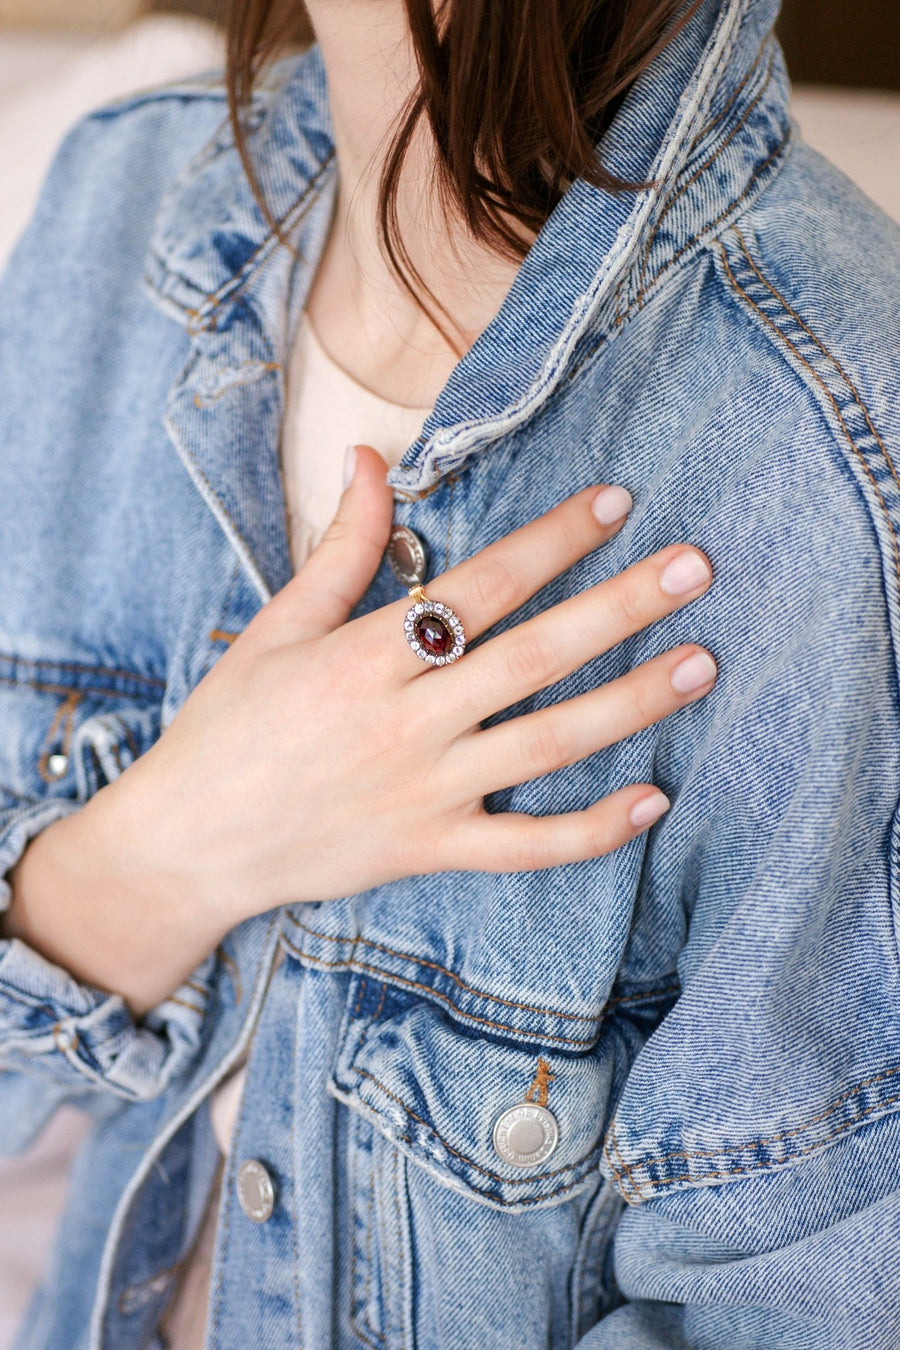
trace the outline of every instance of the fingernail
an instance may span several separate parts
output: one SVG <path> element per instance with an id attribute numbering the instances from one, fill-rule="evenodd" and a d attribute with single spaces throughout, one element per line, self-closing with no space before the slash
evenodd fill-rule
<path id="1" fill-rule="evenodd" d="M 625 518 L 633 507 L 633 498 L 627 490 L 619 486 L 609 486 L 602 489 L 593 499 L 591 505 L 592 512 L 599 523 L 606 525 L 611 525 Z"/>
<path id="2" fill-rule="evenodd" d="M 343 487 L 345 491 L 348 488 L 352 480 L 355 469 L 357 457 L 356 445 L 347 445 L 345 452 L 343 479 Z"/>
<path id="3" fill-rule="evenodd" d="M 673 670 L 670 678 L 672 686 L 677 693 L 689 694 L 709 684 L 717 678 L 717 664 L 707 652 L 697 652 L 680 662 Z"/>
<path id="4" fill-rule="evenodd" d="M 669 808 L 671 802 L 663 792 L 656 790 L 636 803 L 632 808 L 629 814 L 630 823 L 637 829 L 642 829 L 648 827 L 658 820 Z"/>
<path id="5" fill-rule="evenodd" d="M 711 571 L 704 557 L 694 550 L 686 550 L 671 561 L 664 569 L 659 580 L 660 588 L 667 594 L 675 596 L 687 594 L 705 584 L 711 579 Z"/>

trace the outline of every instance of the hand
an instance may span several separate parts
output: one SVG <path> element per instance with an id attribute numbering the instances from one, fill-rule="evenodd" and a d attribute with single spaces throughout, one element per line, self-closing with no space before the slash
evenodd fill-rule
<path id="1" fill-rule="evenodd" d="M 703 554 L 678 544 L 478 645 L 452 666 L 432 667 L 417 659 L 402 638 L 407 597 L 348 622 L 381 561 L 391 525 L 392 499 L 381 458 L 370 447 L 359 447 L 356 473 L 325 536 L 297 575 L 262 609 L 192 693 L 157 743 L 106 790 L 119 793 L 123 818 L 134 822 L 129 843 L 158 886 L 170 886 L 230 925 L 283 903 L 337 898 L 409 875 L 466 868 L 499 872 L 542 868 L 599 855 L 622 845 L 658 818 L 669 803 L 651 784 L 628 785 L 579 812 L 545 817 L 484 811 L 483 796 L 574 762 L 643 728 L 708 692 L 716 677 L 715 663 L 704 649 L 688 645 L 663 654 L 611 683 L 564 702 L 482 729 L 482 720 L 566 676 L 588 660 L 705 592 L 712 577 Z M 620 528 L 599 523 L 590 507 L 599 490 L 589 487 L 429 582 L 426 589 L 460 614 L 469 643 Z"/>

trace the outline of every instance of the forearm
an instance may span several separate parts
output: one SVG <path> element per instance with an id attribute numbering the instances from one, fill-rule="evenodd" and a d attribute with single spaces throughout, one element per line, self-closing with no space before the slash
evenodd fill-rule
<path id="1" fill-rule="evenodd" d="M 216 946 L 229 928 L 225 920 L 217 923 L 196 905 L 179 881 L 139 865 L 122 824 L 120 801 L 108 787 L 93 797 L 84 809 L 55 822 L 34 838 L 9 874 L 12 896 L 9 909 L 0 916 L 0 938 L 19 938 L 82 981 L 122 996 L 136 1019 L 173 992 Z"/>

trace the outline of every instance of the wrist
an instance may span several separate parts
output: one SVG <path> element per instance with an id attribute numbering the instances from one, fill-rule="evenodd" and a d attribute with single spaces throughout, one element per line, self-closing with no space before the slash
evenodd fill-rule
<path id="1" fill-rule="evenodd" d="M 171 877 L 151 864 L 146 847 L 137 845 L 138 834 L 132 795 L 112 790 L 124 784 L 125 776 L 98 792 L 82 809 L 53 823 L 34 838 L 10 874 L 13 897 L 3 935 L 21 939 L 80 981 L 122 996 L 136 1018 L 170 995 L 216 947 L 230 927 L 227 921 L 214 923 L 212 915 L 176 887 Z"/>

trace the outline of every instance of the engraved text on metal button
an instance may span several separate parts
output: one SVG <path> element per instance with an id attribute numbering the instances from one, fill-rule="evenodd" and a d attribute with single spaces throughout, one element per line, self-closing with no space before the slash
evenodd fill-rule
<path id="1" fill-rule="evenodd" d="M 557 1123 L 553 1114 L 547 1108 L 527 1103 L 521 1103 L 503 1113 L 497 1121 L 493 1133 L 494 1147 L 501 1158 L 510 1165 L 518 1167 L 533 1167 L 545 1161 L 556 1149 L 559 1136 Z"/>

